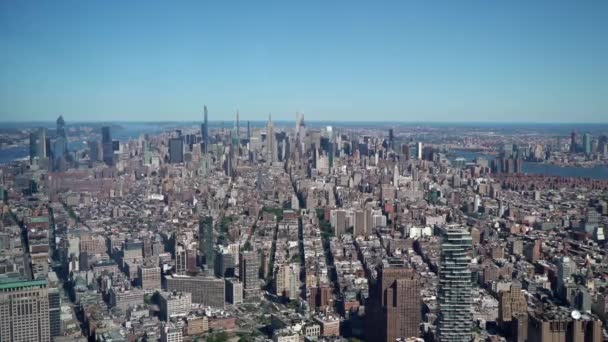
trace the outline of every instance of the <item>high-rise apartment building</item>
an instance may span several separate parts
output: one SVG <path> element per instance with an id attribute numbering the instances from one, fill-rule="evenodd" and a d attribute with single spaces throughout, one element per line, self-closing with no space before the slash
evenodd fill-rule
<path id="1" fill-rule="evenodd" d="M 298 264 L 293 263 L 291 264 L 285 264 L 278 266 L 276 270 L 274 279 L 275 283 L 274 285 L 277 296 L 283 296 L 290 299 L 290 300 L 294 300 L 298 298 L 299 294 L 300 281 L 299 280 L 300 272 L 300 268 Z"/>
<path id="2" fill-rule="evenodd" d="M 22 280 L 10 280 L 5 282 L 0 283 L 0 341 L 22 342 L 39 341 L 50 341 L 49 299 L 46 280 L 36 280 L 32 281 Z"/>
<path id="3" fill-rule="evenodd" d="M 472 324 L 471 303 L 471 272 L 469 268 L 470 259 L 467 253 L 472 245 L 471 235 L 464 229 L 448 228 L 443 241 L 440 260 L 439 283 L 439 314 L 438 333 L 439 341 L 470 341 Z"/>

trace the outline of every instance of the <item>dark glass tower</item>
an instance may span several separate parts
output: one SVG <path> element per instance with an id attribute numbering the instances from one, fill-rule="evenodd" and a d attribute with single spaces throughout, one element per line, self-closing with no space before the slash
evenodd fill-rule
<path id="1" fill-rule="evenodd" d="M 113 145 L 110 128 L 109 126 L 105 126 L 101 128 L 102 132 L 102 151 L 103 161 L 109 166 L 114 166 L 114 152 Z"/>
<path id="2" fill-rule="evenodd" d="M 200 220 L 199 225 L 199 242 L 200 254 L 205 258 L 205 263 L 209 269 L 213 269 L 215 264 L 214 261 L 215 257 L 214 246 L 215 244 L 213 230 L 213 218 L 210 216 L 205 216 Z"/>

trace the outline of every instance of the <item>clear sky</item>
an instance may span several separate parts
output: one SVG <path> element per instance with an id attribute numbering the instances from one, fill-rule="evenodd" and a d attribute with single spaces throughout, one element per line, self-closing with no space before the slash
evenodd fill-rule
<path id="1" fill-rule="evenodd" d="M 201 120 L 203 104 L 207 104 L 211 120 L 230 120 L 239 108 L 241 119 L 262 120 L 271 112 L 274 118 L 294 120 L 296 111 L 304 112 L 307 120 L 474 121 L 597 122 L 608 122 L 608 0 L 573 1 L 275 1 L 50 1 L 0 0 L 0 121 L 31 120 L 52 120 L 62 113 L 67 121 L 100 120 Z"/>

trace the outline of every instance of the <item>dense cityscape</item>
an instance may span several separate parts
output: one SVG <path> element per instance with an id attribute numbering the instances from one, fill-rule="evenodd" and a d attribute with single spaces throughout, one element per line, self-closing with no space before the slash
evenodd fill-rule
<path id="1" fill-rule="evenodd" d="M 608 1 L 401 1 L 242 1 L 0 0 L 0 342 L 608 342 Z"/>
<path id="2" fill-rule="evenodd" d="M 604 341 L 607 337 L 605 326 L 608 309 L 608 270 L 604 229 L 608 221 L 608 176 L 578 177 L 522 170 L 543 164 L 587 170 L 590 166 L 606 170 L 608 141 L 606 135 L 492 127 L 385 124 L 307 124 L 303 113 L 297 113 L 295 122 L 255 124 L 240 121 L 238 111 L 231 123 L 212 121 L 206 106 L 198 124 L 168 123 L 155 125 L 153 134 L 140 127 L 134 137 L 118 139 L 113 136 L 128 124 L 70 123 L 59 115 L 54 125 L 2 130 L 3 151 L 16 146 L 27 147 L 30 156 L 0 165 L 0 279 L 1 341 L 531 341 Z"/>

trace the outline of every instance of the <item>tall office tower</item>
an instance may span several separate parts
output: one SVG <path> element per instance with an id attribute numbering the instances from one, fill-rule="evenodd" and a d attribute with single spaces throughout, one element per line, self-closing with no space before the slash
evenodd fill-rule
<path id="1" fill-rule="evenodd" d="M 240 123 L 239 112 L 237 109 L 236 118 L 236 137 L 240 142 Z"/>
<path id="2" fill-rule="evenodd" d="M 592 151 L 591 146 L 591 137 L 589 133 L 585 133 L 583 136 L 583 148 L 584 152 L 586 155 L 590 155 Z"/>
<path id="3" fill-rule="evenodd" d="M 418 160 L 422 160 L 422 151 L 423 147 L 422 142 L 418 142 L 417 145 L 417 158 Z"/>
<path id="4" fill-rule="evenodd" d="M 52 288 L 48 290 L 49 313 L 50 331 L 50 337 L 61 336 L 61 317 L 60 319 L 61 311 L 61 298 L 60 293 L 58 288 Z"/>
<path id="5" fill-rule="evenodd" d="M 240 251 L 239 270 L 239 275 L 240 279 L 243 284 L 243 288 L 245 293 L 245 298 L 250 294 L 254 294 L 258 292 L 260 287 L 259 280 L 260 260 L 257 252 L 253 251 Z"/>
<path id="6" fill-rule="evenodd" d="M 36 133 L 32 132 L 30 132 L 29 137 L 29 153 L 30 161 L 37 157 L 37 137 Z"/>
<path id="7" fill-rule="evenodd" d="M 210 216 L 206 216 L 201 218 L 199 222 L 199 243 L 200 255 L 205 259 L 204 263 L 211 271 L 214 267 L 215 254 L 214 249 L 215 242 L 213 228 L 213 218 Z"/>
<path id="8" fill-rule="evenodd" d="M 401 145 L 401 153 L 405 161 L 410 159 L 410 148 L 408 144 L 406 143 Z"/>
<path id="9" fill-rule="evenodd" d="M 48 157 L 47 150 L 47 132 L 46 128 L 39 128 L 38 133 L 38 141 L 37 156 L 40 158 L 46 158 Z"/>
<path id="10" fill-rule="evenodd" d="M 570 152 L 572 153 L 576 153 L 578 150 L 578 139 L 577 132 L 573 130 L 571 134 L 570 148 Z"/>
<path id="11" fill-rule="evenodd" d="M 67 135 L 65 127 L 65 122 L 62 116 L 60 115 L 56 121 L 56 140 L 59 142 L 58 145 L 64 154 L 68 149 L 68 142 Z M 64 156 L 61 154 L 60 158 Z"/>
<path id="12" fill-rule="evenodd" d="M 269 115 L 269 119 L 267 125 L 267 162 L 270 163 L 277 161 L 278 151 L 278 149 L 276 143 L 276 137 L 271 117 L 271 115 Z"/>
<path id="13" fill-rule="evenodd" d="M 206 155 L 208 151 L 209 137 L 209 132 L 208 117 L 208 113 L 206 105 L 204 107 L 204 128 L 202 136 L 203 141 L 204 145 L 204 152 Z"/>
<path id="14" fill-rule="evenodd" d="M 3 282 L 0 286 L 0 341 L 22 342 L 37 341 L 50 341 L 49 299 L 46 280 L 37 280 L 31 281 L 14 279 L 9 282 Z"/>
<path id="15" fill-rule="evenodd" d="M 471 309 L 471 272 L 469 268 L 469 264 L 470 260 L 467 254 L 472 245 L 471 235 L 466 231 L 462 229 L 448 228 L 443 241 L 440 261 L 439 284 L 439 314 L 438 333 L 439 341 L 471 341 L 472 318 Z"/>
<path id="16" fill-rule="evenodd" d="M 418 337 L 420 333 L 421 312 L 420 289 L 420 282 L 415 270 L 407 267 L 401 263 L 393 263 L 389 260 L 384 260 L 382 265 L 378 269 L 378 275 L 375 283 L 370 285 L 370 311 L 367 320 L 369 336 L 368 341 L 391 342 L 399 339 L 404 340 L 411 337 Z"/>
<path id="17" fill-rule="evenodd" d="M 247 124 L 247 137 L 248 143 L 251 139 L 251 131 L 250 122 L 248 119 Z"/>
<path id="18" fill-rule="evenodd" d="M 391 128 L 388 133 L 388 145 L 390 149 L 394 149 L 394 130 Z"/>
<path id="19" fill-rule="evenodd" d="M 102 132 L 102 155 L 104 163 L 109 166 L 114 166 L 114 151 L 110 128 L 109 126 L 105 126 L 101 128 Z"/>
<path id="20" fill-rule="evenodd" d="M 183 140 L 182 138 L 171 138 L 169 141 L 169 162 L 173 164 L 176 163 L 183 163 L 184 161 Z"/>

